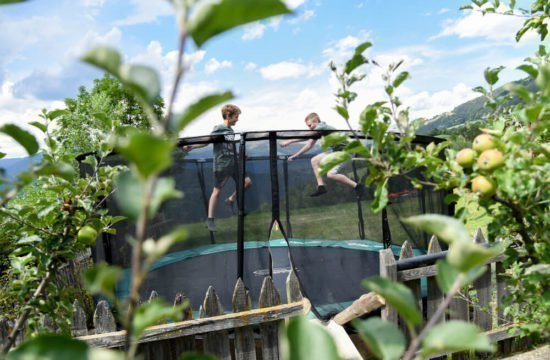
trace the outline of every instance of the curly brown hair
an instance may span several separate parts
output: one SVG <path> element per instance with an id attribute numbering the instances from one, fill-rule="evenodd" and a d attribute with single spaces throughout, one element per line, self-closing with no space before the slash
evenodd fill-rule
<path id="1" fill-rule="evenodd" d="M 235 105 L 231 104 L 227 104 L 222 107 L 221 111 L 223 119 L 228 119 L 233 116 L 237 114 L 241 114 L 241 112 L 240 108 Z"/>

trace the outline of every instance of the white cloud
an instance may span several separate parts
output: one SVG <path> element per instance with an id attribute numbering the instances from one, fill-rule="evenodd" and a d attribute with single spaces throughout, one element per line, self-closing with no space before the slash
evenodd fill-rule
<path id="1" fill-rule="evenodd" d="M 101 45 L 114 47 L 118 47 L 122 38 L 122 32 L 118 27 L 114 27 L 105 34 L 100 34 L 94 31 L 89 31 L 80 38 L 77 43 L 73 44 L 65 54 L 65 59 L 72 59 L 77 58 L 81 56 L 87 51 L 91 49 L 96 46 Z"/>
<path id="2" fill-rule="evenodd" d="M 431 93 L 426 91 L 419 92 L 414 94 L 412 93 L 403 98 L 404 104 L 406 106 L 410 106 L 412 118 L 419 118 L 417 117 L 429 118 L 442 113 L 450 111 L 457 106 L 480 95 L 472 91 L 471 87 L 468 86 L 463 83 L 459 83 L 449 90 L 442 90 Z"/>
<path id="3" fill-rule="evenodd" d="M 38 120 L 38 115 L 44 107 L 49 110 L 57 108 L 64 108 L 64 102 L 60 101 L 45 101 L 32 98 L 18 98 L 13 95 L 13 82 L 4 82 L 0 88 L 0 125 L 8 123 L 13 123 L 29 131 L 35 135 L 41 144 L 43 143 L 40 131 L 27 123 Z M 19 157 L 28 156 L 23 148 L 10 138 L 0 134 L 0 151 L 6 153 L 8 157 Z"/>
<path id="4" fill-rule="evenodd" d="M 257 68 L 257 64 L 253 62 L 249 62 L 245 65 L 244 69 L 247 71 L 252 71 L 256 69 Z"/>
<path id="5" fill-rule="evenodd" d="M 296 24 L 307 21 L 315 15 L 315 11 L 311 10 L 307 10 L 299 14 L 298 15 L 298 16 L 289 20 L 288 19 L 288 23 L 295 25 Z"/>
<path id="6" fill-rule="evenodd" d="M 106 0 L 81 0 L 82 5 L 85 7 L 101 7 L 105 4 Z"/>
<path id="7" fill-rule="evenodd" d="M 349 35 L 345 37 L 335 41 L 329 43 L 328 47 L 323 50 L 323 55 L 327 58 L 333 61 L 337 64 L 340 64 L 347 60 L 352 54 L 356 46 L 366 41 L 370 38 L 370 33 L 363 31 L 357 36 Z"/>
<path id="8" fill-rule="evenodd" d="M 205 65 L 205 72 L 208 74 L 212 74 L 217 71 L 221 69 L 227 68 L 231 68 L 233 64 L 230 61 L 226 60 L 219 61 L 215 58 L 211 58 Z"/>
<path id="9" fill-rule="evenodd" d="M 159 17 L 173 15 L 174 11 L 168 1 L 135 0 L 129 0 L 133 5 L 133 11 L 129 15 L 122 19 L 115 21 L 115 26 L 121 26 L 134 25 L 154 22 Z"/>
<path id="10" fill-rule="evenodd" d="M 323 66 L 308 64 L 310 65 L 305 65 L 299 62 L 283 61 L 282 62 L 271 64 L 260 69 L 260 72 L 263 78 L 267 80 L 277 80 L 289 78 L 307 77 L 311 77 L 316 76 L 322 73 L 325 68 L 325 65 L 321 65 Z"/>
<path id="11" fill-rule="evenodd" d="M 242 35 L 242 39 L 246 41 L 251 40 L 258 39 L 262 37 L 263 37 L 266 27 L 265 25 L 259 22 L 255 22 L 253 23 L 245 26 L 244 29 L 244 34 Z"/>
<path id="12" fill-rule="evenodd" d="M 283 1 L 287 6 L 289 9 L 293 10 L 299 7 L 305 3 L 306 3 L 307 0 L 283 0 Z"/>
<path id="13" fill-rule="evenodd" d="M 491 40 L 514 40 L 515 36 L 515 32 L 519 29 L 524 21 L 524 19 L 520 17 L 500 15 L 498 14 L 488 14 L 484 15 L 476 11 L 472 11 L 458 19 L 447 20 L 442 31 L 430 40 L 448 36 L 456 36 L 460 38 L 474 38 L 479 37 Z"/>
<path id="14" fill-rule="evenodd" d="M 451 10 L 447 8 L 443 8 L 439 10 L 438 13 L 438 14 L 442 14 L 446 13 L 450 11 Z"/>

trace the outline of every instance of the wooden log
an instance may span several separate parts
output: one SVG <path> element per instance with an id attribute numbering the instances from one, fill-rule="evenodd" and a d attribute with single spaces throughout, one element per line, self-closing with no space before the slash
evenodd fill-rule
<path id="1" fill-rule="evenodd" d="M 278 332 L 281 324 L 278 320 L 274 322 L 260 324 L 260 331 L 262 342 L 262 360 L 279 360 L 279 336 Z M 265 308 L 272 307 L 281 304 L 280 296 L 270 276 L 265 277 L 261 288 L 259 302 L 259 308 Z"/>
<path id="2" fill-rule="evenodd" d="M 390 248 L 379 251 L 380 265 L 380 276 L 385 277 L 393 281 L 397 281 L 397 273 L 396 262 L 391 248 Z M 386 305 L 382 312 L 382 318 L 383 318 L 397 325 L 398 323 L 398 315 L 396 310 L 390 306 Z"/>
<path id="3" fill-rule="evenodd" d="M 343 325 L 356 318 L 369 313 L 381 307 L 385 304 L 385 300 L 380 296 L 372 292 L 363 295 L 358 299 L 354 301 L 351 305 L 336 315 L 333 319 L 334 322 L 339 325 Z"/>
<path id="4" fill-rule="evenodd" d="M 116 331 L 116 325 L 114 317 L 110 309 L 109 308 L 108 304 L 104 299 L 98 302 L 93 318 L 94 329 L 96 334 L 107 333 Z"/>
<path id="5" fill-rule="evenodd" d="M 303 297 L 301 291 L 300 283 L 298 278 L 294 271 L 295 270 L 291 270 L 287 278 L 286 282 L 286 286 L 287 302 L 289 303 L 296 302 L 302 300 Z"/>
<path id="6" fill-rule="evenodd" d="M 436 311 L 439 306 L 443 301 L 443 294 L 439 287 L 435 276 L 427 277 L 427 307 L 426 309 L 427 319 L 431 319 L 431 318 Z M 435 254 L 441 252 L 442 250 L 437 237 L 432 236 L 428 248 L 428 254 Z M 438 323 L 444 321 L 444 317 L 438 321 Z"/>
<path id="7" fill-rule="evenodd" d="M 478 303 L 473 309 L 473 320 L 482 330 L 487 331 L 492 329 L 492 318 L 491 299 L 492 301 L 491 286 L 492 269 L 491 265 L 485 265 L 486 269 L 485 273 L 473 282 L 476 292 Z M 478 244 L 483 244 L 487 243 L 482 233 L 481 229 L 477 229 L 474 236 L 474 242 Z"/>
<path id="8" fill-rule="evenodd" d="M 306 297 L 302 301 L 298 302 L 260 309 L 255 309 L 248 311 L 198 319 L 154 326 L 147 328 L 143 333 L 139 341 L 141 343 L 177 338 L 185 336 L 201 334 L 214 331 L 231 329 L 273 321 L 278 321 L 287 318 L 306 314 L 309 310 L 311 305 Z M 120 347 L 125 345 L 125 331 L 111 332 L 113 333 L 90 335 L 77 338 L 86 342 L 91 346 L 100 347 Z"/>
<path id="9" fill-rule="evenodd" d="M 408 287 L 411 291 L 416 301 L 416 305 L 422 315 L 422 300 L 420 279 L 405 281 L 404 285 Z M 399 260 L 402 260 L 415 257 L 411 243 L 407 239 L 402 245 Z M 409 328 L 404 320 L 400 319 L 399 321 L 402 332 L 407 336 L 405 337 L 410 338 Z"/>
<path id="10" fill-rule="evenodd" d="M 231 360 L 230 345 L 227 329 L 205 333 L 204 336 L 204 352 L 215 356 L 220 359 Z M 211 317 L 225 314 L 224 310 L 216 293 L 214 288 L 210 286 L 206 294 L 203 304 L 203 308 L 205 317 Z"/>
<path id="11" fill-rule="evenodd" d="M 87 323 L 86 318 L 86 314 L 80 304 L 78 300 L 79 299 L 75 299 L 73 303 L 72 319 L 71 328 L 71 332 L 72 336 L 83 336 L 88 335 Z"/>
<path id="12" fill-rule="evenodd" d="M 235 353 L 235 359 L 240 360 L 256 359 L 256 350 L 253 330 L 251 326 L 247 326 L 235 329 L 234 343 Z M 232 299 L 233 307 L 233 312 L 237 313 L 244 311 L 249 311 L 251 308 L 251 299 L 248 291 L 245 287 L 244 283 L 240 277 L 236 283 Z"/>

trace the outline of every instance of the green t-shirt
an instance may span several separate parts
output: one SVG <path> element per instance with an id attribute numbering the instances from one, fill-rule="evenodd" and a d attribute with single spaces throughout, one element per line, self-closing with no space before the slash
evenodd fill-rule
<path id="1" fill-rule="evenodd" d="M 210 135 L 225 135 L 225 142 L 218 142 L 214 143 L 213 169 L 216 173 L 216 171 L 221 171 L 230 167 L 235 166 L 235 158 L 236 156 L 235 151 L 234 136 L 234 132 L 232 128 L 224 124 L 220 124 L 215 126 L 212 131 Z"/>
<path id="2" fill-rule="evenodd" d="M 336 130 L 337 129 L 333 127 L 322 121 L 320 121 L 315 128 L 315 130 L 319 130 L 324 131 L 322 135 L 327 135 Z M 347 142 L 342 142 L 342 143 L 335 145 L 331 147 L 332 151 L 340 151 L 344 149 L 344 148 L 347 144 Z"/>

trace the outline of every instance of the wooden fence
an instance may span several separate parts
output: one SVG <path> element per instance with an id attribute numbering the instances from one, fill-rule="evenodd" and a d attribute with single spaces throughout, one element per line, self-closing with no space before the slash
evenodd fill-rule
<path id="1" fill-rule="evenodd" d="M 502 303 L 503 297 L 507 295 L 505 270 L 502 263 L 505 256 L 501 255 L 492 259 L 485 264 L 486 270 L 484 274 L 475 281 L 467 293 L 460 293 L 452 300 L 444 318 L 439 321 L 462 320 L 478 325 L 489 337 L 492 342 L 497 342 L 515 337 L 511 320 L 504 315 Z M 435 259 L 443 257 L 436 254 L 443 252 L 436 237 L 432 237 L 428 249 L 428 254 L 415 257 L 410 243 L 406 242 L 402 245 L 399 260 L 395 259 L 394 255 L 390 249 L 386 249 L 380 252 L 380 275 L 402 283 L 411 289 L 425 320 L 430 319 L 443 301 L 444 295 L 439 288 L 436 281 L 436 271 Z M 386 306 L 382 311 L 382 317 L 399 325 L 407 335 L 406 326 L 395 310 L 390 306 Z M 487 243 L 480 229 L 475 232 L 473 241 L 480 244 Z M 510 342 L 500 344 L 501 351 L 509 352 Z M 423 301 L 423 289 L 426 296 Z"/>
<path id="2" fill-rule="evenodd" d="M 146 359 L 177 359 L 181 353 L 191 351 L 211 354 L 221 359 L 254 359 L 259 358 L 267 360 L 279 358 L 279 334 L 280 322 L 287 318 L 308 313 L 310 306 L 308 300 L 301 296 L 298 280 L 292 271 L 287 278 L 287 303 L 282 303 L 281 298 L 270 277 L 264 278 L 259 296 L 258 309 L 252 309 L 250 295 L 240 278 L 236 283 L 233 295 L 232 313 L 226 314 L 214 288 L 210 287 L 207 291 L 203 302 L 198 309 L 199 318 L 194 320 L 192 306 L 187 306 L 183 312 L 183 321 L 153 326 L 146 329 L 139 341 L 138 353 Z M 94 316 L 94 329 L 87 330 L 86 326 L 85 315 L 81 308 L 75 306 L 72 334 L 94 347 L 120 348 L 124 346 L 126 331 L 116 331 L 115 320 L 105 301 L 99 301 Z M 178 305 L 187 300 L 183 294 L 177 294 L 173 305 Z M 153 291 L 150 300 L 158 296 Z"/>

